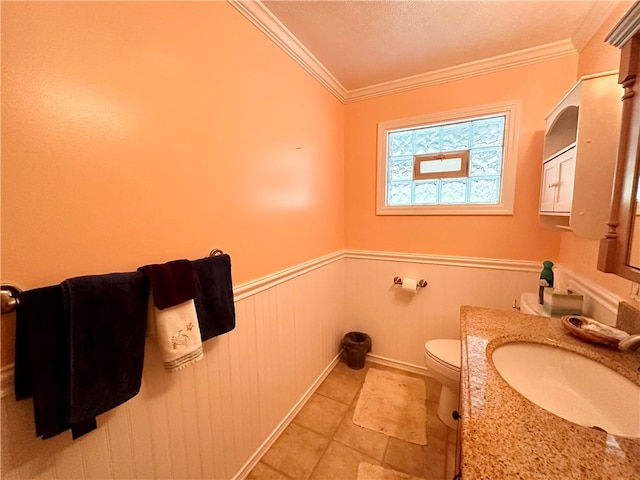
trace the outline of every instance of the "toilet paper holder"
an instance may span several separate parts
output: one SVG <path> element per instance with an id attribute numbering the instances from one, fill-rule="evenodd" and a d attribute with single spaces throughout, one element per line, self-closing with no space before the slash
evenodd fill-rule
<path id="1" fill-rule="evenodd" d="M 425 288 L 428 284 L 427 280 L 421 279 L 417 282 L 417 287 L 420 288 Z M 403 284 L 402 278 L 398 276 L 395 276 L 393 280 L 394 284 L 401 285 Z"/>

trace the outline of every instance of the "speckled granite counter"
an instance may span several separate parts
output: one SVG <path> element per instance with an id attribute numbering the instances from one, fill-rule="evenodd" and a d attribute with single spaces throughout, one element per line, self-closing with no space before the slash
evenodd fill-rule
<path id="1" fill-rule="evenodd" d="M 462 445 L 461 464 L 463 480 L 488 479 L 590 479 L 640 479 L 640 439 L 625 438 L 577 425 L 552 414 L 526 399 L 508 385 L 499 374 L 490 360 L 491 354 L 498 345 L 508 341 L 531 341 L 550 344 L 573 350 L 604 364 L 640 385 L 640 352 L 621 352 L 605 347 L 589 344 L 571 336 L 557 319 L 469 306 L 462 306 L 461 311 L 462 351 L 461 382 L 461 435 Z"/>

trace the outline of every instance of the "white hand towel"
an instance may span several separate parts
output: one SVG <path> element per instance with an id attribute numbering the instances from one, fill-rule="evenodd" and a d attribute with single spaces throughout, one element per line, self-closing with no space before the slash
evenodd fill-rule
<path id="1" fill-rule="evenodd" d="M 153 323 L 154 328 L 148 329 L 148 333 L 154 332 L 161 350 L 165 369 L 169 372 L 176 372 L 193 364 L 203 358 L 203 352 L 199 326 L 193 299 L 183 303 L 170 307 L 161 310 L 154 306 L 152 310 L 154 318 Z"/>

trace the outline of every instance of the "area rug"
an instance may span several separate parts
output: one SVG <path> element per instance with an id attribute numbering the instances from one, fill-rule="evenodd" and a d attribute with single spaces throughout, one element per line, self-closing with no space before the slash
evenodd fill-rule
<path id="1" fill-rule="evenodd" d="M 424 480 L 424 479 L 406 474 L 400 472 L 364 462 L 361 462 L 358 467 L 358 473 L 357 480 Z"/>
<path id="2" fill-rule="evenodd" d="M 419 445 L 427 445 L 426 430 L 426 385 L 422 379 L 411 377 L 377 369 L 369 368 L 356 407 L 353 418 L 353 423 L 359 426 Z"/>

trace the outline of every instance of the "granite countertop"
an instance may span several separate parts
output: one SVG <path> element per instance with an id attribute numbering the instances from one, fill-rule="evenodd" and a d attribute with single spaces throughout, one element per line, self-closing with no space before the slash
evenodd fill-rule
<path id="1" fill-rule="evenodd" d="M 640 386 L 640 352 L 623 352 L 585 342 L 570 335 L 558 319 L 470 306 L 462 306 L 461 311 L 462 349 L 461 380 L 461 466 L 463 480 L 482 479 L 494 480 L 505 479 L 608 479 L 640 479 L 640 439 L 617 436 L 575 424 L 553 414 L 532 403 L 507 384 L 490 361 L 491 354 L 497 346 L 508 341 L 530 341 L 550 344 L 578 352 L 617 371 Z"/>

